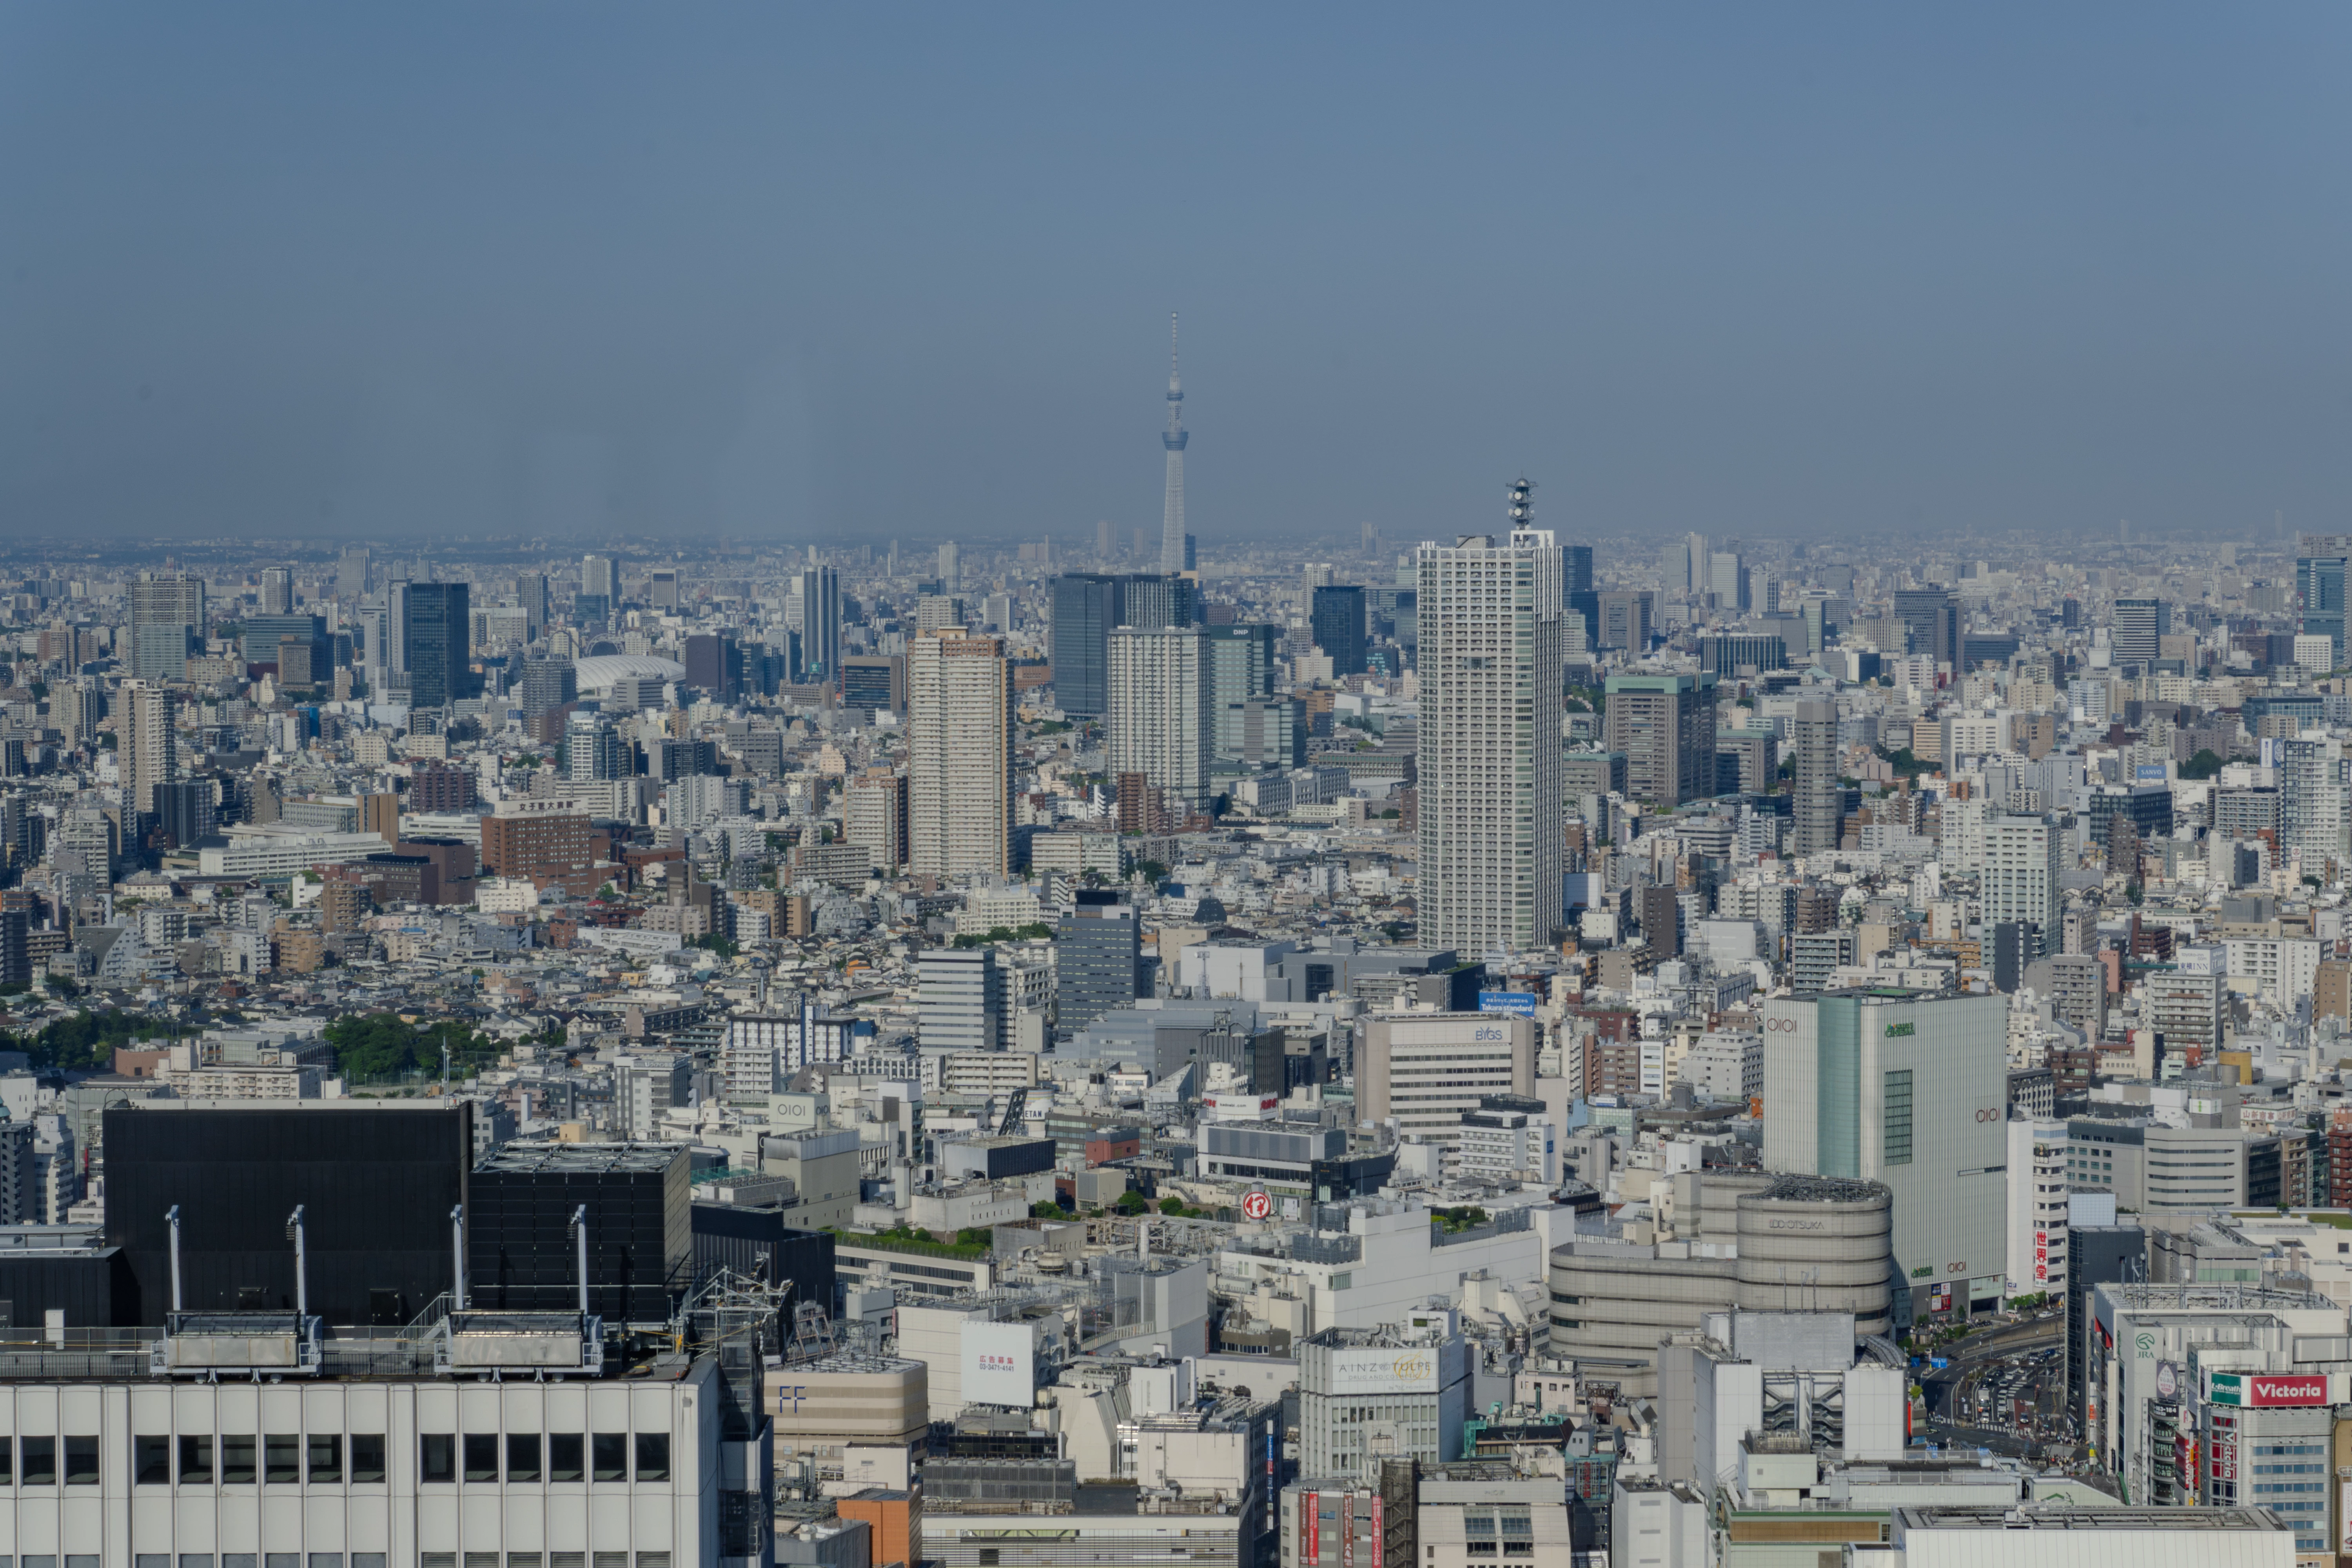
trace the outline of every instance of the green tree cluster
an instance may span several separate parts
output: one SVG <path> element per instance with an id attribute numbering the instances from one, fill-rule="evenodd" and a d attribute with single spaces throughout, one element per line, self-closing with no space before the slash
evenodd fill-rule
<path id="1" fill-rule="evenodd" d="M 387 1080 L 414 1071 L 434 1076 L 439 1072 L 443 1043 L 448 1046 L 453 1077 L 495 1064 L 506 1048 L 504 1043 L 447 1020 L 420 1028 L 389 1012 L 345 1016 L 330 1023 L 324 1030 L 339 1074 L 353 1083 Z"/>
<path id="2" fill-rule="evenodd" d="M 956 948 L 969 948 L 1007 942 L 1031 940 L 1052 940 L 1055 934 L 1055 928 L 1048 924 L 1033 922 L 1016 928 L 995 926 L 985 933 L 959 933 L 952 941 Z"/>
<path id="3" fill-rule="evenodd" d="M 168 1022 L 114 1009 L 97 1015 L 85 1008 L 70 1017 L 55 1020 L 37 1031 L 19 1031 L 0 1035 L 7 1048 L 26 1052 L 34 1069 L 100 1069 L 110 1067 L 115 1047 L 172 1033 Z"/>

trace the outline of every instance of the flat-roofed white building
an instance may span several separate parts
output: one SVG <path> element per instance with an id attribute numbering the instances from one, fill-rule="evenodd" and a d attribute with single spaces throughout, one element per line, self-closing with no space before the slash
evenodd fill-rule
<path id="1" fill-rule="evenodd" d="M 1458 1139 L 1464 1115 L 1479 1110 L 1489 1095 L 1534 1095 L 1534 1026 L 1532 1019 L 1498 1013 L 1391 1013 L 1369 1015 L 1358 1022 L 1361 1031 L 1356 1057 L 1359 1118 L 1366 1123 L 1394 1121 L 1401 1132 L 1417 1132 L 1450 1142 Z"/>

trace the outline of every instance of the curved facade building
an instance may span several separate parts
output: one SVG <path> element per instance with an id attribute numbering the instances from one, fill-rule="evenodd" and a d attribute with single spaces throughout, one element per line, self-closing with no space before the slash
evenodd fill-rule
<path id="1" fill-rule="evenodd" d="M 1763 1191 L 1741 1195 L 1737 1202 L 1737 1307 L 1744 1310 L 1852 1312 L 1857 1337 L 1887 1334 L 1892 1327 L 1892 1192 L 1876 1182 L 1805 1175 L 1783 1175 Z"/>
<path id="2" fill-rule="evenodd" d="M 1672 1333 L 1700 1329 L 1706 1314 L 1733 1310 L 1846 1311 L 1854 1315 L 1856 1337 L 1888 1333 L 1891 1325 L 1892 1194 L 1883 1184 L 1832 1178 L 1727 1173 L 1701 1177 L 1691 1238 L 1649 1243 L 1593 1237 L 1578 1239 L 1553 1250 L 1550 1268 L 1550 1352 L 1575 1360 L 1588 1377 L 1617 1380 L 1627 1395 L 1655 1394 L 1658 1343 Z"/>

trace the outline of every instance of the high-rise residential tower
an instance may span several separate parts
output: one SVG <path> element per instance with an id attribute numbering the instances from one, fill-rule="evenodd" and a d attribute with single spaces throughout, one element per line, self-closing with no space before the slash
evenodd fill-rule
<path id="1" fill-rule="evenodd" d="M 293 575 L 290 568 L 265 568 L 261 574 L 260 608 L 265 615 L 292 615 L 294 603 Z"/>
<path id="2" fill-rule="evenodd" d="M 1717 679 L 1713 673 L 1657 675 L 1622 674 L 1610 676 L 1606 681 L 1603 724 L 1605 747 L 1626 756 L 1629 790 L 1638 800 L 1668 807 L 1715 795 Z"/>
<path id="3" fill-rule="evenodd" d="M 1199 626 L 1122 627 L 1111 631 L 1107 643 L 1108 767 L 1113 775 L 1140 773 L 1172 801 L 1198 809 L 1207 804 L 1211 789 L 1209 767 L 1213 734 L 1207 641 Z"/>
<path id="4" fill-rule="evenodd" d="M 133 680 L 123 692 L 123 725 L 128 736 L 122 757 L 124 805 L 132 811 L 152 816 L 156 812 L 155 791 L 179 778 L 174 722 L 176 704 L 173 694 L 162 687 Z"/>
<path id="5" fill-rule="evenodd" d="M 190 639 L 205 626 L 205 586 L 201 577 L 184 574 L 148 574 L 128 585 L 131 678 L 150 680 L 179 678 L 184 675 Z"/>
<path id="6" fill-rule="evenodd" d="M 1490 535 L 1464 535 L 1451 547 L 1425 542 L 1416 552 L 1422 703 L 1418 736 L 1419 841 L 1418 908 L 1422 941 L 1472 955 L 1525 951 L 1549 944 L 1561 919 L 1565 839 L 1563 813 L 1561 556 L 1551 531 L 1518 526 L 1499 543 Z"/>
<path id="7" fill-rule="evenodd" d="M 874 768 L 850 782 L 845 802 L 845 834 L 847 842 L 867 847 L 875 866 L 892 875 L 907 861 L 908 831 L 908 782 L 906 774 L 885 768 Z"/>
<path id="8" fill-rule="evenodd" d="M 909 763 L 909 861 L 913 872 L 952 876 L 977 872 L 1005 873 L 1011 859 L 1013 708 L 1010 668 L 1001 639 L 953 628 L 919 634 L 908 644 Z"/>
<path id="9" fill-rule="evenodd" d="M 2047 816 L 2008 816 L 1990 818 L 1985 825 L 1985 867 L 1981 879 L 1980 920 L 1988 931 L 2004 921 L 2030 922 L 2035 927 L 2032 958 L 2042 958 L 2056 949 L 2060 918 L 2063 912 L 2061 873 L 2064 832 Z"/>
<path id="10" fill-rule="evenodd" d="M 1123 585 L 1118 624 L 1148 627 L 1192 624 L 1202 619 L 1197 581 L 1188 578 L 1162 574 L 1139 574 L 1128 578 Z"/>
<path id="11" fill-rule="evenodd" d="M 2158 597 L 2118 597 L 2115 602 L 2111 642 L 2115 663 L 2149 667 L 2160 655 L 2162 639 L 2170 630 L 2169 603 Z"/>
<path id="12" fill-rule="evenodd" d="M 536 641 L 544 636 L 548 627 L 549 590 L 548 577 L 542 573 L 519 574 L 516 580 L 517 602 L 526 614 L 528 640 Z"/>
<path id="13" fill-rule="evenodd" d="M 1182 397 L 1177 353 L 1177 317 L 1171 313 L 1171 365 L 1167 395 L 1168 425 L 1162 439 L 1167 453 L 1160 571 L 1172 577 L 1189 567 L 1184 497 L 1184 452 L 1190 437 L 1181 424 Z"/>
<path id="14" fill-rule="evenodd" d="M 1838 706 L 1832 697 L 1806 697 L 1799 699 L 1792 724 L 1792 853 L 1800 856 L 1835 851 L 1841 839 L 1842 790 L 1838 781 Z"/>
<path id="15" fill-rule="evenodd" d="M 588 554 L 583 558 L 580 592 L 586 595 L 603 596 L 608 609 L 617 606 L 619 599 L 619 585 L 616 562 L 609 556 Z"/>

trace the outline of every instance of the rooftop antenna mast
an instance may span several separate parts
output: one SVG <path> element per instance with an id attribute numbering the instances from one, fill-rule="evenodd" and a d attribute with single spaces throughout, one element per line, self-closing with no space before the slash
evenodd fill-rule
<path id="1" fill-rule="evenodd" d="M 583 1320 L 590 1315 L 587 1207 L 583 1204 L 576 1208 L 572 1224 L 576 1235 L 577 1246 L 579 1310 Z"/>
<path id="2" fill-rule="evenodd" d="M 307 1251 L 303 1205 L 298 1205 L 287 1220 L 286 1228 L 288 1236 L 294 1245 L 297 1312 L 307 1319 Z"/>
<path id="3" fill-rule="evenodd" d="M 454 1310 L 463 1311 L 467 1302 L 464 1219 L 463 1206 L 460 1203 L 450 1210 L 450 1218 L 453 1229 L 454 1290 Z"/>

